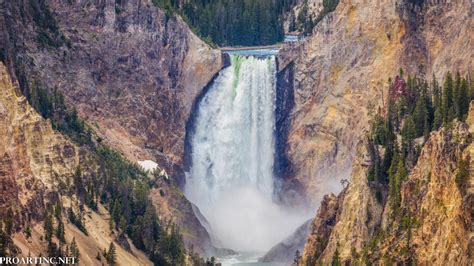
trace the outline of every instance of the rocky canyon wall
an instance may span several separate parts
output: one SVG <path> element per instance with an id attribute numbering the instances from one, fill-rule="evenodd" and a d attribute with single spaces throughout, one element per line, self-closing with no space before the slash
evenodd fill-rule
<path id="1" fill-rule="evenodd" d="M 220 51 L 212 49 L 198 38 L 178 16 L 170 15 L 155 7 L 152 1 L 125 1 L 18 1 L 4 3 L 8 16 L 4 16 L 2 50 L 13 67 L 23 67 L 30 80 L 35 80 L 50 88 L 56 88 L 65 94 L 66 100 L 78 109 L 79 115 L 89 121 L 96 131 L 133 161 L 147 159 L 158 161 L 165 167 L 179 166 L 183 159 L 185 125 L 195 98 L 209 81 L 223 66 Z"/>
<path id="2" fill-rule="evenodd" d="M 417 75 L 430 79 L 434 74 L 440 81 L 448 71 L 460 71 L 464 76 L 473 70 L 473 6 L 471 1 L 346 1 L 342 0 L 335 11 L 321 21 L 305 41 L 284 46 L 279 55 L 280 73 L 285 73 L 288 67 L 293 67 L 294 78 L 292 84 L 295 104 L 291 111 L 286 152 L 290 169 L 285 176 L 290 192 L 304 188 L 305 195 L 314 206 L 319 206 L 324 194 L 342 190 L 338 197 L 326 196 L 310 228 L 310 235 L 301 261 L 302 265 L 330 264 L 336 253 L 345 262 L 400 263 L 414 262 L 434 265 L 469 265 L 472 261 L 472 196 L 456 184 L 457 161 L 469 153 L 471 138 L 466 125 L 458 122 L 453 128 L 433 133 L 423 149 L 419 162 L 402 187 L 403 206 L 409 210 L 409 218 L 394 218 L 389 207 L 379 200 L 367 180 L 367 171 L 370 164 L 363 140 L 369 125 L 369 119 L 379 107 L 384 107 L 388 89 L 388 77 L 395 77 L 401 67 L 406 75 Z M 345 188 L 338 183 L 342 179 L 349 179 L 349 185 Z"/>
<path id="3" fill-rule="evenodd" d="M 5 217 L 8 209 L 13 213 L 13 225 L 15 234 L 11 235 L 17 254 L 24 257 L 29 256 L 40 256 L 47 253 L 43 234 L 44 230 L 42 222 L 48 206 L 59 204 L 63 208 L 78 207 L 74 197 L 68 196 L 67 184 L 71 184 L 75 170 L 79 167 L 81 162 L 88 161 L 92 155 L 85 149 L 79 147 L 53 129 L 49 120 L 45 120 L 29 105 L 27 100 L 21 93 L 18 84 L 13 83 L 4 64 L 0 62 L 0 198 L 1 216 Z M 94 212 L 85 206 L 84 224 L 90 235 L 86 235 L 64 218 L 65 226 L 64 230 L 66 243 L 70 244 L 74 238 L 81 253 L 80 260 L 82 265 L 102 265 L 101 261 L 96 258 L 97 253 L 108 248 L 110 243 L 114 241 L 113 233 L 109 228 L 109 212 L 100 204 L 99 209 Z M 117 259 L 126 264 L 152 265 L 145 254 L 135 248 L 127 238 L 128 249 L 116 242 Z M 30 237 L 25 236 L 26 228 L 30 228 Z M 85 171 L 87 166 L 81 165 Z"/>
<path id="4" fill-rule="evenodd" d="M 292 64 L 294 75 L 292 82 L 294 105 L 289 116 L 288 138 L 286 148 L 286 155 L 289 159 L 288 174 L 286 178 L 288 186 L 287 191 L 299 191 L 303 186 L 305 196 L 309 199 L 313 206 L 317 206 L 325 193 L 336 192 L 341 189 L 340 179 L 349 177 L 357 145 L 368 126 L 369 116 L 379 106 L 383 107 L 388 88 L 388 78 L 396 75 L 401 67 L 408 74 L 429 77 L 434 73 L 440 80 L 448 70 L 453 71 L 458 70 L 465 74 L 471 69 L 474 57 L 472 46 L 473 34 L 472 1 L 398 1 L 392 0 L 371 2 L 354 0 L 341 0 L 335 11 L 327 15 L 314 29 L 312 35 L 302 42 L 286 44 L 279 53 L 279 65 L 281 74 Z"/>
<path id="5" fill-rule="evenodd" d="M 465 123 L 455 122 L 451 128 L 433 132 L 424 146 L 416 166 L 401 186 L 401 210 L 395 211 L 388 201 L 384 204 L 377 199 L 374 188 L 367 183 L 367 170 L 370 163 L 363 144 L 354 162 L 350 186 L 339 195 L 339 200 L 328 208 L 325 200 L 312 225 L 310 235 L 305 247 L 301 265 L 313 265 L 318 261 L 324 264 L 331 263 L 337 250 L 340 261 L 351 263 L 379 263 L 396 264 L 414 263 L 424 265 L 471 265 L 473 259 L 472 248 L 474 244 L 472 203 L 473 199 L 473 175 L 471 170 L 466 180 L 459 180 L 459 160 L 469 158 L 472 152 L 472 122 Z M 329 230 L 330 234 L 319 234 L 325 230 Z M 472 159 L 469 163 L 469 169 L 472 169 Z M 335 217 L 335 220 L 330 220 L 326 217 Z M 470 119 L 473 116 L 471 105 Z"/>
<path id="6" fill-rule="evenodd" d="M 18 81 L 24 94 L 31 87 L 44 87 L 50 92 L 56 89 L 63 94 L 68 105 L 77 109 L 79 115 L 109 145 L 123 153 L 130 161 L 153 160 L 170 175 L 174 183 L 160 191 L 152 191 L 152 200 L 156 206 L 160 218 L 174 220 L 182 227 L 186 244 L 193 244 L 199 252 L 210 245 L 209 235 L 194 215 L 192 207 L 176 186 L 184 182 L 182 162 L 184 148 L 185 126 L 196 98 L 204 87 L 225 64 L 220 51 L 211 48 L 197 37 L 182 20 L 179 16 L 168 14 L 155 7 L 152 0 L 108 1 L 78 1 L 34 0 L 30 1 L 5 1 L 0 4 L 0 54 L 13 78 Z"/>

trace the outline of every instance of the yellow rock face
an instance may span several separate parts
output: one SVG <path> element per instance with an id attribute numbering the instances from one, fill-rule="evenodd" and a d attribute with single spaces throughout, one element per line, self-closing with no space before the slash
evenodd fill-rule
<path id="1" fill-rule="evenodd" d="M 407 232 L 397 231 L 403 221 L 391 218 L 391 209 L 378 203 L 367 182 L 367 166 L 364 160 L 365 150 L 361 141 L 365 135 L 371 117 L 387 96 L 388 78 L 397 75 L 400 68 L 404 69 L 405 75 L 418 75 L 430 79 L 434 73 L 439 81 L 448 71 L 468 74 L 474 62 L 472 5 L 471 1 L 425 1 L 422 9 L 402 1 L 385 1 L 341 0 L 336 10 L 320 22 L 309 39 L 297 46 L 284 47 L 279 57 L 281 67 L 295 63 L 295 106 L 291 114 L 292 123 L 290 128 L 288 157 L 293 164 L 294 178 L 301 182 L 306 189 L 306 196 L 317 206 L 323 194 L 328 193 L 327 185 L 332 180 L 348 178 L 351 185 L 339 196 L 337 205 L 324 205 L 324 212 L 319 211 L 303 255 L 303 265 L 310 261 L 316 250 L 324 265 L 330 264 L 336 248 L 343 260 L 359 261 L 365 251 L 369 253 L 371 260 L 381 264 L 385 259 L 395 261 L 407 258 L 405 247 L 408 236 Z M 471 173 L 467 194 L 462 194 L 456 184 L 456 157 L 464 147 L 464 156 L 474 151 L 466 127 L 459 124 L 452 130 L 433 133 L 426 145 L 415 169 L 402 189 L 402 204 L 411 208 L 418 222 L 417 227 L 412 229 L 411 236 L 414 258 L 421 265 L 472 265 L 472 252 L 474 245 L 471 213 L 472 209 L 473 178 Z M 385 237 L 379 237 L 374 251 L 363 250 L 374 237 L 380 223 Z M 337 209 L 336 221 L 320 220 Z M 474 120 L 472 111 L 467 123 L 472 124 Z M 324 238 L 319 232 L 332 231 Z M 458 140 L 468 141 L 463 144 Z"/>
<path id="2" fill-rule="evenodd" d="M 384 263 L 390 265 L 394 263 L 406 263 L 410 259 L 420 265 L 471 265 L 473 261 L 472 250 L 474 243 L 473 223 L 474 175 L 471 169 L 468 180 L 463 183 L 456 182 L 458 159 L 474 154 L 474 147 L 471 134 L 468 129 L 470 125 L 456 122 L 451 129 L 443 129 L 433 132 L 423 148 L 415 168 L 401 185 L 401 208 L 404 214 L 394 214 L 390 204 L 390 197 L 384 206 L 376 200 L 375 192 L 367 183 L 367 165 L 364 158 L 365 150 L 361 144 L 353 166 L 350 183 L 347 189 L 342 192 L 336 204 L 329 208 L 320 209 L 312 225 L 313 229 L 305 246 L 302 263 L 310 262 L 314 253 L 323 264 L 330 263 L 337 248 L 341 260 L 356 263 Z M 328 215 L 336 210 L 337 214 L 331 225 Z M 408 217 L 412 222 L 411 226 L 406 225 Z M 323 235 L 319 233 L 331 230 L 330 234 Z M 318 248 L 317 243 L 322 243 L 322 248 Z M 473 117 L 471 112 L 468 121 Z M 473 163 L 471 158 L 470 169 Z"/>
<path id="3" fill-rule="evenodd" d="M 31 239 L 25 239 L 24 234 L 14 234 L 13 239 L 15 244 L 20 250 L 21 256 L 46 254 L 44 241 L 39 238 L 43 236 L 43 225 L 34 221 L 40 218 L 45 210 L 45 203 L 55 196 L 64 184 L 71 181 L 74 172 L 80 161 L 80 157 L 87 158 L 88 155 L 79 155 L 79 148 L 58 132 L 52 129 L 51 123 L 40 116 L 28 103 L 26 99 L 19 91 L 17 84 L 13 83 L 4 65 L 0 63 L 0 210 L 3 216 L 10 207 L 15 214 L 15 227 L 22 230 L 26 223 L 32 227 L 32 235 Z M 102 265 L 94 257 L 116 239 L 109 229 L 109 213 L 100 204 L 98 212 L 93 212 L 86 208 L 84 217 L 89 236 L 84 235 L 76 227 L 64 220 L 66 241 L 70 243 L 74 237 L 78 245 L 81 255 L 81 265 Z M 117 244 L 117 259 L 120 265 L 153 265 L 144 254 L 131 245 L 131 251 L 127 251 Z M 71 206 L 71 198 L 65 197 L 60 200 L 65 207 Z"/>
<path id="4" fill-rule="evenodd" d="M 1 91 L 0 98 L 0 159 L 2 167 L 2 182 L 15 191 L 10 197 L 3 193 L 4 198 L 3 206 L 23 207 L 35 198 L 37 194 L 57 187 L 60 182 L 65 182 L 67 178 L 71 176 L 79 162 L 78 149 L 68 140 L 53 130 L 50 123 L 42 118 L 28 103 L 25 97 L 21 95 L 17 86 L 13 84 L 3 64 L 0 64 L 0 87 Z"/>
<path id="5" fill-rule="evenodd" d="M 331 192 L 321 187 L 332 179 L 335 183 L 342 178 L 348 178 L 358 142 L 364 136 L 370 116 L 376 112 L 378 106 L 383 106 L 388 90 L 388 78 L 397 75 L 400 68 L 404 69 L 405 75 L 420 75 L 430 79 L 433 73 L 440 80 L 447 72 L 459 70 L 465 74 L 472 66 L 474 55 L 472 43 L 474 39 L 473 24 L 470 1 L 455 1 L 439 3 L 426 0 L 423 9 L 401 1 L 390 0 L 378 1 L 348 0 L 340 2 L 336 10 L 320 22 L 315 28 L 311 37 L 298 45 L 291 44 L 283 48 L 279 55 L 280 70 L 294 61 L 294 82 L 295 104 L 291 114 L 292 123 L 289 131 L 288 156 L 293 165 L 295 178 L 306 188 L 306 196 L 317 206 L 323 194 Z"/>

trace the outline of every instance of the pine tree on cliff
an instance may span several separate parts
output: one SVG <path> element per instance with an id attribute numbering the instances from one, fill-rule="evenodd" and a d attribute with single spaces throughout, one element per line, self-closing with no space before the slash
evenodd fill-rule
<path id="1" fill-rule="evenodd" d="M 412 116 L 409 116 L 405 121 L 401 132 L 402 138 L 402 154 L 409 160 L 413 159 L 410 157 L 413 155 L 414 149 L 414 140 L 416 137 L 416 127 Z"/>
<path id="2" fill-rule="evenodd" d="M 116 248 L 112 241 L 109 246 L 109 248 L 106 255 L 106 259 L 108 264 L 111 265 L 115 265 L 116 263 Z"/>
<path id="3" fill-rule="evenodd" d="M 441 108 L 437 108 L 435 109 L 433 125 L 432 130 L 438 130 L 441 126 L 443 122 L 442 112 Z"/>
<path id="4" fill-rule="evenodd" d="M 8 235 L 4 232 L 3 228 L 3 224 L 1 220 L 0 221 L 0 257 L 6 257 L 7 255 L 7 246 L 8 240 L 7 242 Z"/>
<path id="5" fill-rule="evenodd" d="M 126 232 L 127 225 L 126 222 L 125 217 L 122 215 L 120 219 L 119 226 L 119 230 L 121 235 L 124 235 Z"/>
<path id="6" fill-rule="evenodd" d="M 53 241 L 49 241 L 47 245 L 47 253 L 49 257 L 58 257 L 59 253 L 61 253 L 60 250 L 58 250 L 57 244 Z"/>
<path id="7" fill-rule="evenodd" d="M 5 225 L 5 231 L 8 235 L 12 235 L 13 233 L 13 213 L 12 209 L 8 209 L 6 216 Z"/>
<path id="8" fill-rule="evenodd" d="M 398 162 L 397 169 L 397 173 L 394 181 L 394 185 L 392 197 L 392 205 L 395 211 L 400 205 L 401 199 L 400 190 L 402 182 L 403 182 L 408 175 L 408 172 L 405 166 L 404 159 L 399 159 Z"/>
<path id="9" fill-rule="evenodd" d="M 397 193 L 397 188 L 396 184 L 397 184 L 396 180 L 399 163 L 402 159 L 399 157 L 401 157 L 400 153 L 397 148 L 397 150 L 395 150 L 393 158 L 391 162 L 391 165 L 388 171 L 389 179 L 389 193 L 391 200 L 392 206 L 394 206 L 394 202 L 395 196 Z"/>
<path id="10" fill-rule="evenodd" d="M 301 258 L 300 251 L 298 250 L 296 250 L 293 261 L 293 264 L 291 265 L 298 265 Z"/>
<path id="11" fill-rule="evenodd" d="M 467 79 L 468 85 L 469 95 L 470 100 L 474 100 L 474 69 L 468 76 L 468 81 Z"/>
<path id="12" fill-rule="evenodd" d="M 46 241 L 51 242 L 51 240 L 53 232 L 53 224 L 51 215 L 48 210 L 48 212 L 46 214 L 44 222 L 44 233 L 45 239 Z"/>
<path id="13" fill-rule="evenodd" d="M 71 243 L 70 248 L 71 256 L 75 258 L 75 262 L 78 264 L 80 256 L 79 248 L 78 247 L 76 242 L 75 237 L 74 237 Z"/>
<path id="14" fill-rule="evenodd" d="M 452 121 L 456 118 L 456 115 L 455 111 L 454 106 L 452 106 L 449 108 L 447 122 L 448 123 Z"/>
<path id="15" fill-rule="evenodd" d="M 336 249 L 332 258 L 331 265 L 332 266 L 341 266 L 342 264 L 340 259 L 339 248 L 339 243 L 337 243 Z"/>
<path id="16" fill-rule="evenodd" d="M 441 93 L 440 88 L 435 76 L 433 75 L 431 87 L 434 112 L 432 130 L 436 130 L 440 128 L 442 124 L 443 120 L 442 101 Z"/>
<path id="17" fill-rule="evenodd" d="M 461 113 L 461 105 L 460 107 L 461 101 L 460 95 L 461 79 L 460 73 L 461 72 L 457 71 L 454 83 L 453 92 L 453 100 L 454 114 L 455 118 L 461 119 L 462 114 Z"/>
<path id="18" fill-rule="evenodd" d="M 58 223 L 56 231 L 56 236 L 62 244 L 66 243 L 65 237 L 64 226 L 64 222 L 63 224 L 62 219 L 58 219 Z"/>
<path id="19" fill-rule="evenodd" d="M 80 166 L 78 166 L 75 171 L 73 178 L 73 180 L 74 186 L 77 192 L 80 196 L 82 196 L 85 190 L 83 183 L 82 176 L 82 172 Z"/>
<path id="20" fill-rule="evenodd" d="M 24 231 L 25 236 L 27 239 L 31 238 L 32 232 L 31 227 L 28 225 L 27 225 Z"/>
<path id="21" fill-rule="evenodd" d="M 454 116 L 453 101 L 453 81 L 452 76 L 450 72 L 448 72 L 446 76 L 446 79 L 444 84 L 444 88 L 442 100 L 443 120 L 444 124 L 450 122 L 449 118 Z M 451 112 L 452 114 L 449 113 Z"/>
<path id="22" fill-rule="evenodd" d="M 460 115 L 459 119 L 462 120 L 464 120 L 465 119 L 467 114 L 469 111 L 469 101 L 470 103 L 469 96 L 469 91 L 467 81 L 466 79 L 462 79 L 460 87 L 460 104 L 459 102 L 460 110 Z"/>
<path id="23" fill-rule="evenodd" d="M 430 129 L 429 120 L 428 108 L 426 102 L 425 96 L 421 95 L 417 100 L 413 115 L 415 126 L 416 124 L 416 135 L 417 137 L 425 135 L 425 136 L 429 133 Z"/>

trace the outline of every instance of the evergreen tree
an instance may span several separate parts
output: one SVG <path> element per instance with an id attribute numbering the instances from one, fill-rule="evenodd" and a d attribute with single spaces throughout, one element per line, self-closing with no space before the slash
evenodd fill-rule
<path id="1" fill-rule="evenodd" d="M 443 117 L 441 108 L 437 108 L 435 109 L 433 125 L 432 129 L 434 130 L 438 130 L 441 126 L 443 122 Z"/>
<path id="2" fill-rule="evenodd" d="M 66 242 L 65 238 L 64 225 L 62 221 L 62 219 L 58 219 L 58 223 L 56 231 L 56 237 L 59 239 L 60 243 L 64 243 Z"/>
<path id="3" fill-rule="evenodd" d="M 450 121 L 450 117 L 454 117 L 453 100 L 453 83 L 452 76 L 450 72 L 448 72 L 446 76 L 446 79 L 444 84 L 444 88 L 442 100 L 443 120 L 444 123 L 448 123 Z"/>
<path id="4" fill-rule="evenodd" d="M 73 178 L 73 180 L 74 186 L 79 195 L 82 196 L 84 192 L 84 187 L 82 179 L 82 172 L 80 166 L 78 166 L 75 171 Z"/>
<path id="5" fill-rule="evenodd" d="M 456 74 L 453 91 L 453 101 L 454 113 L 454 117 L 459 119 L 460 121 L 462 116 L 461 111 L 462 113 L 461 106 L 461 92 L 460 94 L 461 86 L 461 78 L 459 70 Z"/>
<path id="6" fill-rule="evenodd" d="M 298 265 L 299 262 L 301 258 L 300 251 L 298 250 L 296 250 L 293 261 L 293 265 Z"/>
<path id="7" fill-rule="evenodd" d="M 433 75 L 431 88 L 432 92 L 432 96 L 434 112 L 433 122 L 432 126 L 432 130 L 436 130 L 440 128 L 443 122 L 443 115 L 444 113 L 442 109 L 442 101 L 440 88 L 435 76 Z"/>
<path id="8" fill-rule="evenodd" d="M 474 100 L 474 70 L 469 74 L 468 79 L 468 83 L 470 99 L 471 101 Z"/>
<path id="9" fill-rule="evenodd" d="M 169 11 L 169 13 L 179 13 L 183 19 L 193 27 L 201 37 L 220 45 L 262 45 L 275 43 L 283 40 L 283 27 L 282 22 L 284 13 L 289 12 L 290 8 L 296 3 L 296 0 L 287 0 L 283 1 L 265 0 L 256 1 L 240 0 L 216 0 L 196 1 L 192 0 L 183 2 L 180 6 L 176 0 L 169 4 L 169 0 L 154 0 L 155 4 Z M 178 4 L 171 4 L 176 1 Z"/>
<path id="10" fill-rule="evenodd" d="M 30 225 L 26 226 L 24 233 L 25 233 L 25 237 L 28 239 L 31 237 L 32 231 L 30 226 L 28 226 Z"/>
<path id="11" fill-rule="evenodd" d="M 393 206 L 394 204 L 394 200 L 396 196 L 397 192 L 397 175 L 399 163 L 399 162 L 403 160 L 400 158 L 400 153 L 397 149 L 394 154 L 393 158 L 391 162 L 391 165 L 388 172 L 389 172 L 389 192 L 392 204 Z"/>
<path id="12" fill-rule="evenodd" d="M 120 219 L 119 226 L 120 234 L 125 234 L 126 230 L 126 221 L 124 216 L 122 215 Z"/>
<path id="13" fill-rule="evenodd" d="M 402 130 L 401 134 L 402 136 L 402 153 L 406 158 L 411 160 L 414 152 L 414 140 L 416 137 L 416 129 L 414 121 L 412 116 L 409 116 L 405 121 Z"/>
<path id="14" fill-rule="evenodd" d="M 299 12 L 297 17 L 297 21 L 299 26 L 299 30 L 304 32 L 305 26 L 307 24 L 308 12 L 308 1 L 306 0 L 305 1 L 302 7 Z"/>
<path id="15" fill-rule="evenodd" d="M 469 111 L 469 102 L 470 104 L 468 86 L 467 81 L 466 79 L 462 79 L 460 87 L 460 98 L 459 102 L 460 110 L 460 114 L 458 118 L 460 120 L 464 120 Z"/>
<path id="16" fill-rule="evenodd" d="M 429 119 L 428 115 L 428 109 L 426 104 L 426 100 L 423 96 L 419 96 L 421 97 L 418 97 L 413 115 L 414 122 L 416 127 L 416 135 L 417 137 L 425 135 L 430 131 Z"/>
<path id="17" fill-rule="evenodd" d="M 5 230 L 6 234 L 11 235 L 13 234 L 13 213 L 12 209 L 8 209 L 6 216 L 5 225 Z"/>
<path id="18" fill-rule="evenodd" d="M 7 239 L 8 235 L 4 232 L 3 228 L 3 224 L 0 220 L 0 257 L 5 257 L 8 255 L 7 250 Z"/>
<path id="19" fill-rule="evenodd" d="M 183 245 L 182 237 L 176 224 L 172 223 L 170 233 L 168 237 L 168 246 L 172 259 L 172 260 L 176 265 L 180 265 L 184 263 L 184 259 L 185 249 Z"/>
<path id="20" fill-rule="evenodd" d="M 340 266 L 342 265 L 339 253 L 339 243 L 337 243 L 337 246 L 334 254 L 333 255 L 331 263 L 331 266 Z"/>
<path id="21" fill-rule="evenodd" d="M 76 215 L 72 208 L 72 207 L 68 209 L 68 217 L 69 221 L 73 224 L 81 231 L 86 235 L 88 235 L 88 233 L 83 222 L 83 217 L 80 215 Z"/>
<path id="22" fill-rule="evenodd" d="M 106 259 L 108 264 L 111 265 L 115 265 L 116 261 L 116 248 L 112 241 L 109 246 L 109 248 L 107 252 Z"/>
<path id="23" fill-rule="evenodd" d="M 50 240 L 47 245 L 47 253 L 49 257 L 58 257 L 60 252 L 59 251 L 56 243 L 55 242 Z"/>
<path id="24" fill-rule="evenodd" d="M 56 219 L 61 219 L 62 215 L 62 212 L 60 204 L 58 202 L 54 208 L 54 215 Z"/>
<path id="25" fill-rule="evenodd" d="M 448 123 L 452 121 L 456 118 L 456 113 L 454 107 L 455 106 L 452 106 L 449 108 L 448 115 L 446 123 Z"/>
<path id="26" fill-rule="evenodd" d="M 51 214 L 48 212 L 47 212 L 45 217 L 44 224 L 44 233 L 45 239 L 46 241 L 51 242 L 53 231 L 53 224 Z"/>
<path id="27" fill-rule="evenodd" d="M 71 256 L 75 258 L 76 265 L 77 264 L 79 263 L 80 255 L 79 249 L 76 242 L 75 237 L 74 237 L 70 245 L 70 248 Z"/>
<path id="28" fill-rule="evenodd" d="M 391 190 L 392 194 L 391 195 L 391 199 L 393 210 L 394 208 L 395 212 L 400 205 L 401 199 L 400 191 L 401 185 L 404 180 L 408 175 L 408 173 L 405 167 L 404 161 L 405 160 L 402 159 L 398 160 L 397 168 L 397 171 L 393 184 L 394 187 Z"/>

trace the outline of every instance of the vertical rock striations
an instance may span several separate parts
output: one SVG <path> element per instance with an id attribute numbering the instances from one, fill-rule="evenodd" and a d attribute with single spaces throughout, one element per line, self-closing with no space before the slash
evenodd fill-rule
<path id="1" fill-rule="evenodd" d="M 24 95 L 38 87 L 47 88 L 50 92 L 56 89 L 64 94 L 67 104 L 76 108 L 79 114 L 108 144 L 122 152 L 128 159 L 134 162 L 147 159 L 155 161 L 175 180 L 182 184 L 184 179 L 182 168 L 185 132 L 185 125 L 196 97 L 202 89 L 222 67 L 224 63 L 220 51 L 212 49 L 198 38 L 178 16 L 172 16 L 157 8 L 151 0 L 105 1 L 73 1 L 33 0 L 29 1 L 6 1 L 1 3 L 0 22 L 0 43 L 1 59 L 5 62 L 14 78 L 18 80 Z M 173 183 L 162 197 L 159 191 L 152 192 L 160 218 L 175 220 L 183 229 L 185 242 L 196 245 L 196 250 L 201 251 L 199 244 L 209 242 L 209 237 L 194 215 L 190 204 Z M 169 203 L 184 207 L 167 209 Z"/>
<path id="2" fill-rule="evenodd" d="M 289 63 L 294 64 L 294 77 L 292 81 L 294 104 L 290 115 L 291 125 L 289 129 L 286 153 L 294 171 L 290 177 L 291 182 L 298 180 L 305 189 L 306 195 L 315 206 L 325 193 L 339 190 L 338 180 L 349 176 L 352 160 L 355 154 L 357 145 L 368 125 L 368 115 L 375 111 L 375 106 L 382 106 L 387 92 L 386 80 L 396 74 L 401 67 L 407 74 L 443 77 L 448 70 L 459 70 L 464 74 L 471 67 L 474 57 L 472 46 L 473 34 L 472 5 L 471 1 L 401 1 L 389 0 L 373 2 L 354 0 L 341 0 L 335 11 L 327 15 L 314 29 L 312 35 L 302 42 L 284 46 L 279 54 L 279 68 L 282 74 Z"/>
<path id="3" fill-rule="evenodd" d="M 291 84 L 284 86 L 293 89 L 294 105 L 291 111 L 286 153 L 293 171 L 286 179 L 287 184 L 301 183 L 306 197 L 315 205 L 319 204 L 323 194 L 340 189 L 338 180 L 350 177 L 350 185 L 337 197 L 325 198 L 311 228 L 311 232 L 302 257 L 303 265 L 318 263 L 330 264 L 337 253 L 342 262 L 403 263 L 413 262 L 433 265 L 472 265 L 472 197 L 466 189 L 456 183 L 457 165 L 461 156 L 469 153 L 471 140 L 465 124 L 457 123 L 451 128 L 432 133 L 413 172 L 402 185 L 402 203 L 403 215 L 397 216 L 385 201 L 387 195 L 376 195 L 376 190 L 367 181 L 367 170 L 372 161 L 366 157 L 364 138 L 370 116 L 379 106 L 383 108 L 388 94 L 386 81 L 402 68 L 406 75 L 417 75 L 429 78 L 433 75 L 440 79 L 449 71 L 469 72 L 472 68 L 474 56 L 472 43 L 474 39 L 472 5 L 471 1 L 379 1 L 375 2 L 341 0 L 336 10 L 323 19 L 314 29 L 312 35 L 302 42 L 284 46 L 278 55 L 280 74 L 285 74 L 287 65 L 293 65 L 294 77 Z"/>
<path id="4" fill-rule="evenodd" d="M 52 128 L 50 121 L 44 119 L 29 105 L 27 100 L 21 93 L 18 85 L 13 83 L 4 64 L 0 62 L 0 211 L 0 216 L 4 219 L 5 215 L 8 210 L 12 211 L 14 232 L 11 236 L 20 256 L 40 256 L 48 253 L 43 236 L 43 227 L 41 223 L 46 212 L 47 206 L 59 204 L 64 208 L 73 206 L 74 196 L 67 197 L 68 184 L 72 184 L 73 175 L 80 163 L 87 160 L 92 156 L 88 151 L 77 146 Z M 66 242 L 70 244 L 74 237 L 80 252 L 80 261 L 87 265 L 101 265 L 100 261 L 95 258 L 96 254 L 107 248 L 114 239 L 113 235 L 109 228 L 109 213 L 100 204 L 97 212 L 91 212 L 89 208 L 85 207 L 84 224 L 91 235 L 85 235 L 70 223 L 66 223 L 64 229 Z M 116 243 L 117 259 L 126 264 L 153 265 L 146 256 L 129 243 L 129 250 Z M 26 228 L 30 228 L 31 236 L 26 239 L 25 235 Z M 84 169 L 88 167 L 83 165 Z"/>
<path id="5" fill-rule="evenodd" d="M 349 188 L 340 195 L 343 199 L 337 207 L 339 212 L 327 242 L 323 242 L 323 249 L 317 249 L 313 243 L 320 235 L 318 231 L 325 227 L 318 220 L 322 212 L 327 213 L 326 208 L 321 208 L 317 217 L 313 222 L 313 228 L 305 248 L 302 262 L 317 262 L 330 263 L 337 249 L 341 261 L 367 263 L 414 263 L 424 265 L 470 265 L 473 259 L 471 250 L 473 245 L 472 186 L 473 176 L 470 172 L 468 179 L 461 182 L 458 177 L 459 169 L 459 160 L 471 153 L 473 144 L 471 135 L 466 124 L 456 122 L 451 129 L 444 128 L 432 134 L 424 146 L 415 168 L 402 184 L 400 208 L 395 211 L 390 204 L 390 196 L 386 203 L 377 202 L 374 191 L 367 186 L 367 165 L 363 160 L 363 152 L 356 158 Z"/>
<path id="6" fill-rule="evenodd" d="M 170 167 L 181 164 L 184 143 L 185 125 L 195 98 L 211 78 L 220 70 L 222 63 L 220 51 L 212 49 L 195 36 L 179 17 L 166 15 L 164 11 L 157 9 L 151 1 L 125 1 L 33 1 L 5 3 L 7 15 L 3 17 L 4 37 L 3 50 L 7 51 L 7 62 L 11 62 L 16 68 L 23 67 L 29 80 L 35 80 L 50 88 L 56 88 L 65 94 L 66 100 L 77 108 L 81 117 L 85 118 L 115 147 L 124 152 L 129 159 L 152 159 Z"/>

